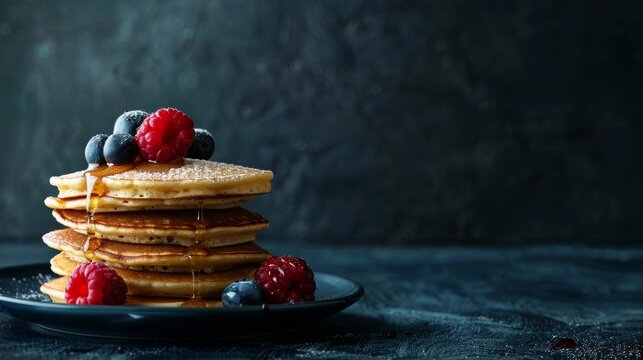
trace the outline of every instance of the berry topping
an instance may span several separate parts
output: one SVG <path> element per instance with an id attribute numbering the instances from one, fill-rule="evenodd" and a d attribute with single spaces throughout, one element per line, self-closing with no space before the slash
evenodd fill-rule
<path id="1" fill-rule="evenodd" d="M 139 150 L 134 137 L 128 134 L 117 133 L 109 136 L 105 142 L 103 150 L 104 157 L 107 163 L 119 165 L 120 164 L 125 164 L 133 162 L 136 158 Z"/>
<path id="2" fill-rule="evenodd" d="M 302 301 L 310 301 L 314 300 L 314 293 L 316 286 L 313 273 L 304 260 L 300 258 L 289 256 L 283 256 L 281 257 L 272 257 L 262 264 L 262 265 L 255 273 L 255 281 L 261 286 L 264 291 L 266 302 L 274 304 L 285 303 L 294 303 Z"/>
<path id="3" fill-rule="evenodd" d="M 195 136 L 191 146 L 188 151 L 186 157 L 196 159 L 201 159 L 206 160 L 210 159 L 214 152 L 215 148 L 215 143 L 214 138 L 211 133 L 204 129 L 197 128 L 195 131 Z"/>
<path id="4" fill-rule="evenodd" d="M 138 129 L 145 119 L 145 118 L 150 115 L 146 112 L 139 110 L 135 110 L 133 111 L 129 111 L 124 113 L 118 117 L 115 123 L 113 133 L 120 133 L 129 134 L 135 136 Z"/>
<path id="5" fill-rule="evenodd" d="M 195 134 L 192 120 L 183 112 L 174 108 L 163 108 L 148 116 L 140 127 L 135 137 L 142 157 L 147 160 L 163 163 L 172 162 L 184 158 L 193 141 Z"/>
<path id="6" fill-rule="evenodd" d="M 80 265 L 73 271 L 70 277 L 65 290 L 65 299 L 67 304 L 88 305 L 121 305 L 125 303 L 127 291 L 127 287 L 124 281 L 116 272 L 116 271 L 104 263 L 96 262 L 88 262 Z"/>
<path id="7" fill-rule="evenodd" d="M 263 303 L 263 293 L 261 288 L 255 281 L 245 279 L 236 281 L 228 285 L 224 290 L 222 296 L 222 301 L 225 306 L 238 306 L 259 305 Z"/>
<path id="8" fill-rule="evenodd" d="M 92 137 L 88 142 L 85 148 L 85 159 L 89 165 L 105 164 L 106 162 L 103 152 L 104 145 L 109 135 L 103 134 L 99 134 Z"/>

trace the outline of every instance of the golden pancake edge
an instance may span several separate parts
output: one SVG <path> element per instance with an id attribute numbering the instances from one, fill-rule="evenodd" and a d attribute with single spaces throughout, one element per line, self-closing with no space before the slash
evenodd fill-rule
<path id="1" fill-rule="evenodd" d="M 65 210 L 61 209 L 52 211 L 53 217 L 61 224 L 83 234 L 87 234 L 90 223 L 90 232 L 97 238 L 123 242 L 142 244 L 165 244 L 187 246 L 195 245 L 195 230 L 198 225 L 197 210 L 179 210 L 106 213 L 97 213 L 92 216 L 91 222 L 87 222 L 87 212 L 79 210 Z M 257 232 L 268 227 L 269 223 L 259 215 L 240 208 L 219 210 L 204 210 L 204 236 L 199 241 L 201 247 L 212 247 L 232 245 L 254 240 Z"/>
<path id="2" fill-rule="evenodd" d="M 223 247 L 202 248 L 202 256 L 186 257 L 186 250 L 192 250 L 184 247 L 172 245 L 146 245 L 123 243 L 106 240 L 97 240 L 98 246 L 92 245 L 91 251 L 84 249 L 88 237 L 69 229 L 51 231 L 43 236 L 43 242 L 51 248 L 64 252 L 70 258 L 78 262 L 88 261 L 95 261 L 104 262 L 111 266 L 130 270 L 189 273 L 194 269 L 207 273 L 226 270 L 242 265 L 251 264 L 259 264 L 269 258 L 270 254 L 260 247 L 251 242 Z"/>
<path id="3" fill-rule="evenodd" d="M 230 270 L 206 274 L 198 274 L 198 281 L 193 282 L 192 274 L 164 273 L 145 271 L 135 271 L 118 268 L 114 269 L 124 280 L 128 289 L 128 295 L 137 296 L 159 296 L 189 298 L 196 294 L 204 298 L 215 298 L 220 296 L 224 288 L 233 281 L 252 278 L 257 267 L 253 265 L 240 266 Z M 67 257 L 63 252 L 52 258 L 50 262 L 52 271 L 61 276 L 70 276 L 74 269 L 81 264 Z"/>

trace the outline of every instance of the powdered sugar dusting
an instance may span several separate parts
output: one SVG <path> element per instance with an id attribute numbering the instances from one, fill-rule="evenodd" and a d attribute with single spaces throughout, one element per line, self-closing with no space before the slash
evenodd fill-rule
<path id="1" fill-rule="evenodd" d="M 37 273 L 37 274 L 27 277 L 18 277 L 8 278 L 0 281 L 0 294 L 4 296 L 11 297 L 18 299 L 36 301 L 51 302 L 48 296 L 39 291 L 40 285 L 51 280 L 55 277 L 50 274 Z"/>

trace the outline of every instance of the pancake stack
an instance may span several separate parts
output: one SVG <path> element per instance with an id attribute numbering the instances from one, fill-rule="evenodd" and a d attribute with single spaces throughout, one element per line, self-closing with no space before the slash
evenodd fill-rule
<path id="1" fill-rule="evenodd" d="M 58 188 L 58 196 L 46 198 L 45 204 L 52 209 L 54 218 L 66 228 L 45 234 L 43 238 L 46 245 L 61 252 L 50 260 L 52 271 L 62 277 L 41 285 L 41 290 L 55 302 L 65 302 L 64 290 L 70 275 L 80 263 L 88 261 L 105 262 L 117 271 L 128 286 L 127 305 L 179 306 L 218 306 L 222 290 L 232 281 L 252 277 L 257 267 L 271 255 L 254 243 L 257 232 L 268 227 L 268 222 L 259 215 L 241 208 L 242 204 L 259 194 L 270 193 L 273 172 L 205 160 L 185 159 L 181 163 L 161 164 L 145 162 L 124 165 L 104 166 L 50 178 L 50 183 Z"/>

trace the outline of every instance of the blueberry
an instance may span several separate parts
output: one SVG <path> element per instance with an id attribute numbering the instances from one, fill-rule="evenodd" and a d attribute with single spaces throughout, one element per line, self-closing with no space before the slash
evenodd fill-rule
<path id="1" fill-rule="evenodd" d="M 213 136 L 211 133 L 204 129 L 195 128 L 195 136 L 190 148 L 187 153 L 186 157 L 196 159 L 203 159 L 205 160 L 210 159 L 214 152 L 215 148 L 215 144 Z"/>
<path id="2" fill-rule="evenodd" d="M 102 164 L 106 163 L 105 157 L 103 155 L 103 148 L 108 135 L 104 134 L 99 134 L 92 137 L 88 142 L 85 148 L 85 159 L 89 165 Z"/>
<path id="3" fill-rule="evenodd" d="M 133 111 L 129 111 L 124 113 L 118 117 L 115 123 L 113 134 L 119 133 L 128 134 L 135 136 L 138 129 L 144 120 L 149 114 L 146 112 L 139 110 L 135 110 Z"/>
<path id="4" fill-rule="evenodd" d="M 105 142 L 103 150 L 105 161 L 110 164 L 124 164 L 133 162 L 136 158 L 139 150 L 136 142 L 133 136 L 128 134 L 117 133 L 109 136 Z"/>
<path id="5" fill-rule="evenodd" d="M 224 290 L 222 296 L 222 301 L 225 306 L 229 307 L 253 305 L 258 305 L 263 303 L 263 293 L 261 288 L 254 280 L 238 280 L 228 285 Z"/>

